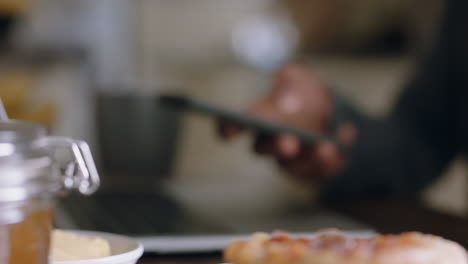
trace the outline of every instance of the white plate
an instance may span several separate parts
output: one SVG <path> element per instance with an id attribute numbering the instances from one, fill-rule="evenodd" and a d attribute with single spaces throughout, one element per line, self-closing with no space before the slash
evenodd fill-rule
<path id="1" fill-rule="evenodd" d="M 105 233 L 101 232 L 87 231 L 71 231 L 65 230 L 65 231 L 85 236 L 99 237 L 104 239 L 108 241 L 110 245 L 112 255 L 108 257 L 99 258 L 83 260 L 55 261 L 49 262 L 52 264 L 135 264 L 142 255 L 143 253 L 143 248 L 142 244 L 128 237 L 120 235 Z"/>

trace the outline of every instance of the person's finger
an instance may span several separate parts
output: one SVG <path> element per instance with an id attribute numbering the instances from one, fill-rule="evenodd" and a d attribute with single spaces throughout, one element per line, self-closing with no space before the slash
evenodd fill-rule
<path id="1" fill-rule="evenodd" d="M 312 164 L 308 162 L 307 166 L 305 165 L 303 161 L 297 158 L 289 158 L 277 157 L 277 162 L 282 170 L 286 172 L 287 174 L 295 179 L 302 181 L 306 181 L 310 178 L 315 177 L 315 174 L 313 172 L 314 168 L 312 168 Z"/>
<path id="2" fill-rule="evenodd" d="M 223 121 L 225 120 L 220 120 L 218 123 L 218 133 L 221 137 L 226 139 L 230 139 L 235 137 L 242 132 L 242 127 L 231 122 Z"/>
<path id="3" fill-rule="evenodd" d="M 302 67 L 295 65 L 290 65 L 285 67 L 278 72 L 276 76 L 276 80 L 273 91 L 269 99 L 271 103 L 276 109 L 279 112 L 285 114 L 291 114 L 298 113 L 303 107 L 304 100 L 301 96 L 300 89 L 297 88 L 304 84 L 304 80 L 306 79 L 308 74 Z"/>
<path id="4" fill-rule="evenodd" d="M 341 152 L 335 144 L 331 142 L 322 142 L 317 144 L 313 151 L 314 151 L 313 158 L 321 165 L 323 177 L 327 178 L 339 172 L 343 167 L 346 159 L 345 154 Z"/>
<path id="5" fill-rule="evenodd" d="M 301 144 L 299 140 L 295 136 L 287 134 L 283 134 L 276 137 L 274 142 L 277 155 L 281 156 L 283 158 L 288 159 L 295 158 L 299 153 L 301 149 Z"/>
<path id="6" fill-rule="evenodd" d="M 315 146 L 308 146 L 302 145 L 299 153 L 296 157 L 292 158 L 288 158 L 279 156 L 277 160 L 283 170 L 284 170 L 293 177 L 298 180 L 306 182 L 316 181 L 316 180 L 321 178 L 322 170 L 323 170 L 322 165 L 315 156 L 316 154 L 315 150 Z"/>
<path id="7" fill-rule="evenodd" d="M 301 65 L 294 64 L 290 64 L 286 66 L 277 71 L 276 75 L 275 76 L 275 84 L 277 84 L 278 85 L 273 88 L 277 89 L 279 88 L 280 90 L 276 90 L 273 92 L 281 92 L 281 89 L 281 88 L 286 87 L 290 87 L 290 85 L 297 82 L 301 82 L 308 79 L 309 78 L 313 75 L 308 69 Z"/>
<path id="8" fill-rule="evenodd" d="M 335 175 L 341 170 L 342 170 L 346 163 L 346 156 L 341 152 L 338 149 L 332 142 L 322 142 L 312 146 L 302 146 L 300 154 L 294 158 L 278 157 L 277 161 L 285 171 L 296 179 L 305 182 L 320 182 L 326 180 Z"/>
<path id="9" fill-rule="evenodd" d="M 255 117 L 260 119 L 265 120 L 272 122 L 277 122 L 281 120 L 281 118 L 279 115 L 275 105 L 272 104 L 271 101 L 267 100 L 262 100 L 252 105 L 247 109 L 246 114 L 251 115 Z"/>
<path id="10" fill-rule="evenodd" d="M 256 136 L 256 138 L 253 147 L 255 153 L 263 155 L 268 154 L 275 154 L 276 150 L 274 144 L 274 137 L 266 135 L 260 134 Z"/>
<path id="11" fill-rule="evenodd" d="M 273 102 L 276 109 L 279 113 L 290 115 L 297 113 L 298 113 L 302 110 L 304 102 L 303 98 L 301 98 L 300 94 L 290 89 L 285 89 L 285 92 L 280 96 L 276 98 Z"/>

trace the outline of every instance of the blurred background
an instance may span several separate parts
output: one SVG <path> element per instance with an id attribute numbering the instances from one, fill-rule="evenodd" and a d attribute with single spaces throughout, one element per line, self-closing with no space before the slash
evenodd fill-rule
<path id="1" fill-rule="evenodd" d="M 92 145 L 103 174 L 103 189 L 139 188 L 156 189 L 163 185 L 175 193 L 179 201 L 196 210 L 215 215 L 221 210 L 231 214 L 253 211 L 268 214 L 289 203 L 307 203 L 314 199 L 314 190 L 301 188 L 283 176 L 272 161 L 251 154 L 248 135 L 234 142 L 225 143 L 216 137 L 213 121 L 195 116 L 181 116 L 158 107 L 152 100 L 155 94 L 168 91 L 185 93 L 238 110 L 242 109 L 257 97 L 269 89 L 273 72 L 288 61 L 299 60 L 309 65 L 365 111 L 376 116 L 385 114 L 399 90 L 410 76 L 420 54 L 430 46 L 438 23 L 443 0 L 195 0 L 0 0 L 0 94 L 11 117 L 41 122 L 48 126 L 53 134 L 71 136 L 87 140 Z M 462 215 L 466 213 L 465 168 L 456 162 L 446 175 L 426 191 L 425 200 L 430 206 L 446 212 Z"/>

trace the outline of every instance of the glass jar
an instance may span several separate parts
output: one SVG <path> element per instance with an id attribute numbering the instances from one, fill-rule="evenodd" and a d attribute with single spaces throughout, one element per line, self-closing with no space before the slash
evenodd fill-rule
<path id="1" fill-rule="evenodd" d="M 48 257 L 50 233 L 52 226 L 54 201 L 68 190 L 76 189 L 83 194 L 91 194 L 98 188 L 99 180 L 95 165 L 88 146 L 85 142 L 78 141 L 63 137 L 48 137 L 45 128 L 38 124 L 19 121 L 0 121 L 0 264 L 48 264 Z"/>

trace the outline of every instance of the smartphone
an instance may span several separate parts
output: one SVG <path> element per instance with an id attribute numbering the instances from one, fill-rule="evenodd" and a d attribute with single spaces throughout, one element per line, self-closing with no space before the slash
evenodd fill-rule
<path id="1" fill-rule="evenodd" d="M 171 108 L 178 111 L 184 111 L 197 112 L 212 117 L 216 119 L 234 123 L 244 128 L 253 130 L 255 132 L 269 135 L 286 134 L 292 135 L 298 138 L 302 143 L 312 145 L 322 141 L 328 141 L 337 145 L 340 150 L 345 150 L 345 146 L 340 142 L 334 138 L 324 135 L 320 135 L 292 127 L 281 124 L 263 120 L 243 113 L 229 110 L 219 106 L 184 96 L 176 95 L 160 95 L 158 98 L 159 103 L 163 106 Z"/>

